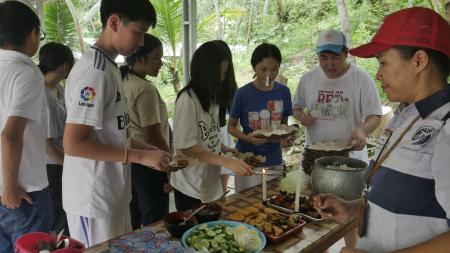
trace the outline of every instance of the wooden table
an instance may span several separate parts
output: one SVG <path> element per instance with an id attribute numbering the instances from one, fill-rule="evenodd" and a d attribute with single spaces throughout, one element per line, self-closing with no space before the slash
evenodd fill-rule
<path id="1" fill-rule="evenodd" d="M 356 228 L 356 220 L 350 220 L 342 224 L 328 221 L 314 222 L 310 222 L 305 225 L 302 231 L 296 234 L 284 242 L 274 245 L 268 244 L 265 248 L 263 252 L 283 253 L 299 252 L 306 253 L 320 253 L 327 249 L 350 231 Z M 256 202 L 261 202 L 262 190 L 260 184 L 237 194 L 233 194 L 216 202 L 224 208 L 223 217 L 241 208 L 244 208 Z M 279 193 L 281 179 L 275 179 L 267 183 L 268 192 L 268 196 L 274 195 Z M 89 253 L 104 253 L 109 252 L 108 246 L 108 242 L 106 242 L 89 248 L 84 252 Z M 162 222 L 151 225 L 156 231 L 168 234 Z"/>

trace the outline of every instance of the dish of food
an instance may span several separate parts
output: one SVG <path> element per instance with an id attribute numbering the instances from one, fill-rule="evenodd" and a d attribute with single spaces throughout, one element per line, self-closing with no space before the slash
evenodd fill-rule
<path id="1" fill-rule="evenodd" d="M 219 220 L 218 219 L 220 218 L 223 208 L 219 204 L 213 203 L 203 203 L 198 205 L 194 205 L 193 210 L 197 209 L 198 208 L 203 205 L 207 205 L 206 206 L 195 214 L 196 219 L 199 224 L 202 223 Z"/>
<path id="2" fill-rule="evenodd" d="M 271 242 L 279 242 L 286 239 L 295 232 L 300 230 L 304 226 L 306 222 L 300 219 L 302 216 L 295 214 L 285 214 L 272 208 L 265 207 L 263 204 L 258 203 L 253 205 L 236 211 L 226 217 L 229 219 L 246 223 L 256 227 L 262 231 Z"/>
<path id="3" fill-rule="evenodd" d="M 326 141 L 324 142 L 318 142 L 305 146 L 303 154 L 301 163 L 302 167 L 306 174 L 311 175 L 312 171 L 314 168 L 314 164 L 315 160 L 321 157 L 330 156 L 341 156 L 348 157 L 350 152 L 352 148 L 347 141 Z"/>
<path id="4" fill-rule="evenodd" d="M 244 153 L 239 153 L 237 156 L 237 158 L 244 160 L 246 163 L 250 165 L 255 167 L 260 166 L 266 162 L 266 157 L 261 155 L 255 155 L 254 153 L 250 152 L 246 152 Z"/>
<path id="5" fill-rule="evenodd" d="M 280 191 L 280 194 L 268 199 L 267 205 L 277 210 L 287 213 L 294 213 L 294 209 L 295 205 L 294 203 L 295 199 L 295 194 L 284 191 Z M 319 221 L 323 220 L 314 208 L 313 197 L 308 195 L 300 195 L 299 200 L 300 201 L 298 214 L 299 214 L 307 220 L 312 221 Z"/>
<path id="6" fill-rule="evenodd" d="M 262 129 L 254 131 L 253 134 L 256 136 L 265 137 L 269 139 L 270 140 L 279 140 L 279 139 L 287 137 L 297 132 L 298 128 L 294 126 L 290 126 L 283 124 L 279 125 L 281 126 L 269 126 L 265 127 Z"/>
<path id="7" fill-rule="evenodd" d="M 358 170 L 361 168 L 354 168 L 349 166 L 345 164 L 335 164 L 331 165 L 327 165 L 326 167 L 327 169 L 338 170 Z"/>
<path id="8" fill-rule="evenodd" d="M 193 161 L 195 160 L 183 157 L 174 157 L 171 162 L 170 162 L 168 167 L 168 171 L 173 172 L 182 169 L 191 165 L 195 162 Z"/>
<path id="9" fill-rule="evenodd" d="M 315 150 L 332 151 L 339 151 L 348 150 L 352 148 L 352 146 L 348 144 L 348 141 L 340 140 L 336 141 L 330 141 L 318 142 L 311 144 L 304 148 L 307 148 L 311 150 Z"/>
<path id="10" fill-rule="evenodd" d="M 173 212 L 169 213 L 165 216 L 163 220 L 165 227 L 170 234 L 174 237 L 176 238 L 180 238 L 184 233 L 186 231 L 190 228 L 196 225 L 195 218 L 192 218 L 186 221 L 186 220 L 192 213 L 190 210 L 189 211 L 179 212 Z"/>
<path id="11" fill-rule="evenodd" d="M 227 252 L 247 252 L 258 253 L 262 251 L 266 244 L 266 239 L 263 233 L 254 227 L 240 222 L 223 220 L 221 221 L 214 221 L 200 224 L 190 229 L 183 234 L 182 241 L 183 246 L 188 247 L 192 247 L 198 251 L 207 250 L 210 252 L 223 252 L 224 250 Z"/>

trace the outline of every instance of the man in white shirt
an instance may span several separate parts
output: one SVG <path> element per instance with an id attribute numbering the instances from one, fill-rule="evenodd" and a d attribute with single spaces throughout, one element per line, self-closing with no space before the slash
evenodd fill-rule
<path id="1" fill-rule="evenodd" d="M 46 155 L 45 151 L 46 137 L 46 115 L 44 95 L 44 79 L 40 71 L 31 58 L 38 50 L 41 37 L 39 19 L 35 12 L 26 5 L 16 1 L 8 1 L 0 4 L 0 79 L 2 83 L 0 87 L 0 103 L 1 151 L 0 190 L 0 252 L 14 252 L 16 239 L 24 234 L 35 231 L 49 232 L 53 220 L 52 205 L 46 172 Z"/>
<path id="2" fill-rule="evenodd" d="M 66 126 L 63 140 L 65 153 L 63 177 L 62 181 L 63 191 L 63 206 L 66 212 L 71 236 L 90 246 L 131 231 L 129 204 L 131 199 L 130 162 L 137 163 L 163 171 L 169 162 L 169 154 L 152 146 L 130 140 L 128 124 L 129 120 L 125 98 L 122 91 L 122 80 L 120 72 L 114 60 L 118 54 L 130 55 L 143 45 L 144 35 L 151 25 L 156 25 L 156 13 L 149 0 L 103 0 L 100 9 L 103 30 L 95 45 L 90 48 L 74 66 L 67 80 L 65 95 L 67 114 Z"/>
<path id="3" fill-rule="evenodd" d="M 380 124 L 382 112 L 380 98 L 373 80 L 367 72 L 355 65 L 347 62 L 348 50 L 345 36 L 341 31 L 333 30 L 327 30 L 319 34 L 316 50 L 318 57 L 319 65 L 302 76 L 299 82 L 293 101 L 294 117 L 298 119 L 305 128 L 305 141 L 307 145 L 317 142 L 324 141 L 345 140 L 354 148 L 349 156 L 368 162 L 366 143 L 367 136 Z M 356 231 L 345 237 L 346 245 L 353 248 L 356 243 Z"/>
<path id="4" fill-rule="evenodd" d="M 327 30 L 319 34 L 316 51 L 318 56 L 319 65 L 302 76 L 299 82 L 293 101 L 294 115 L 306 129 L 306 144 L 323 141 L 338 140 L 347 140 L 354 150 L 351 155 L 367 162 L 366 137 L 380 124 L 382 112 L 380 99 L 373 80 L 368 73 L 357 66 L 347 62 L 348 49 L 345 36 L 342 32 L 334 30 Z"/>

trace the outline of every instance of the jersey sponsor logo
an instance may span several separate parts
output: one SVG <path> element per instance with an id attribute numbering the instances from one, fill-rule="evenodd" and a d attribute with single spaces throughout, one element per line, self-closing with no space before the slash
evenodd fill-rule
<path id="1" fill-rule="evenodd" d="M 96 91 L 95 88 L 89 86 L 85 86 L 80 92 L 80 96 L 81 100 L 79 103 L 80 106 L 90 107 L 94 107 L 94 105 L 95 104 L 91 103 L 94 99 L 96 95 Z"/>
<path id="2" fill-rule="evenodd" d="M 129 115 L 130 114 L 126 113 L 123 115 L 116 116 L 118 125 L 118 129 L 121 130 L 122 130 L 128 127 L 129 123 Z"/>
<path id="3" fill-rule="evenodd" d="M 433 137 L 437 134 L 437 130 L 433 127 L 428 125 L 427 126 L 423 126 L 417 129 L 412 138 L 412 145 L 418 145 L 422 147 L 427 146 L 425 145 L 429 144 Z"/>

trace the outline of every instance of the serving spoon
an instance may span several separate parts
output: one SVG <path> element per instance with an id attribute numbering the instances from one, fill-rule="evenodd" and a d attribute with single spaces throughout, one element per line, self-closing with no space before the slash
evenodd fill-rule
<path id="1" fill-rule="evenodd" d="M 191 215 L 186 218 L 180 223 L 178 224 L 181 225 L 186 225 L 186 222 L 192 218 L 195 214 L 207 206 L 205 205 L 203 205 L 200 207 L 194 211 L 193 211 Z"/>

